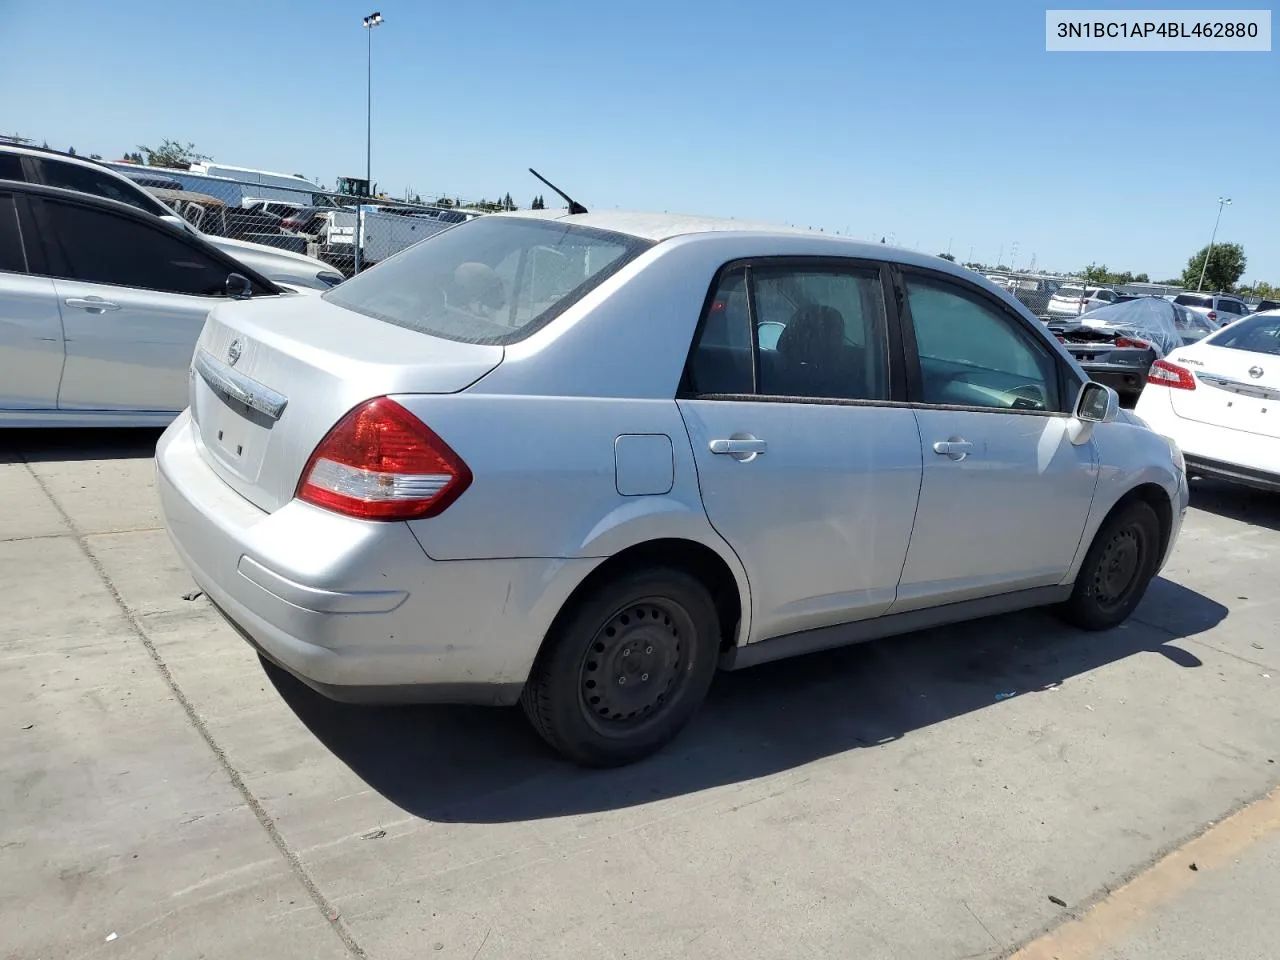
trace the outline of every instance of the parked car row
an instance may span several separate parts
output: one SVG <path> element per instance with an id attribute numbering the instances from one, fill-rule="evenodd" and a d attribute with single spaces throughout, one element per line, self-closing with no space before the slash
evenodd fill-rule
<path id="1" fill-rule="evenodd" d="M 273 247 L 232 238 L 226 235 L 225 206 L 213 199 L 208 208 L 198 205 L 176 211 L 158 196 L 170 189 L 165 187 L 148 188 L 101 164 L 80 157 L 34 148 L 0 143 L 0 181 L 36 184 L 75 191 L 124 203 L 204 240 L 249 269 L 289 287 L 323 290 L 341 281 L 344 277 L 327 263 L 315 258 Z M 199 226 L 207 220 L 216 228 L 212 235 L 203 232 Z M 185 192 L 171 191 L 170 196 Z"/>

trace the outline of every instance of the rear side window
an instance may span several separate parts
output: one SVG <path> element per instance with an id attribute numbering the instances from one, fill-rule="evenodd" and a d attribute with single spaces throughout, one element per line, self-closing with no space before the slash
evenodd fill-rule
<path id="1" fill-rule="evenodd" d="M 44 182 L 51 186 L 72 190 L 122 202 L 154 215 L 160 215 L 167 212 L 158 201 L 146 194 L 142 189 L 124 181 L 104 170 L 93 169 L 69 163 L 41 158 L 39 162 Z"/>
<path id="2" fill-rule="evenodd" d="M 0 193 L 0 272 L 26 273 L 27 266 L 18 218 L 13 194 Z"/>
<path id="3" fill-rule="evenodd" d="M 331 302 L 386 322 L 434 336 L 465 342 L 500 345 L 521 341 L 559 315 L 649 247 L 651 241 L 568 223 L 505 217 L 484 217 L 443 231 L 411 247 L 322 295 Z"/>
<path id="4" fill-rule="evenodd" d="M 161 226 L 152 227 L 106 211 L 46 199 L 43 208 L 67 262 L 67 279 L 200 296 L 219 296 L 223 294 L 229 269 L 207 253 L 183 242 L 175 232 Z"/>
<path id="5" fill-rule="evenodd" d="M 1243 315 L 1245 312 L 1243 305 L 1231 300 L 1224 299 L 1219 301 L 1218 311 L 1224 312 L 1236 315 Z"/>
<path id="6" fill-rule="evenodd" d="M 874 268 L 798 264 L 790 265 L 771 264 L 733 269 L 723 274 L 710 299 L 688 370 L 689 388 L 695 395 L 752 394 L 800 399 L 889 400 L 885 312 L 879 272 Z"/>

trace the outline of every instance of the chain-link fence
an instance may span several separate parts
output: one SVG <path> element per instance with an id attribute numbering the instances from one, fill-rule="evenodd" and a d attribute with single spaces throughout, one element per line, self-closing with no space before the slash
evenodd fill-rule
<path id="1" fill-rule="evenodd" d="M 361 196 L 362 181 L 342 180 L 340 186 L 356 185 L 357 192 L 334 192 L 299 177 L 243 171 L 236 177 L 116 162 L 107 165 L 139 183 L 203 233 L 277 247 L 321 259 L 347 277 L 430 235 L 503 205 L 480 202 L 471 203 L 441 195 L 435 203 L 419 203 Z"/>
<path id="2" fill-rule="evenodd" d="M 1008 292 L 1040 318 L 1048 320 L 1077 316 L 1097 307 L 1140 297 L 1174 297 L 1184 292 L 1181 286 L 1150 283 L 1104 284 L 1082 278 L 1011 271 L 1000 271 L 985 274 L 988 279 Z"/>

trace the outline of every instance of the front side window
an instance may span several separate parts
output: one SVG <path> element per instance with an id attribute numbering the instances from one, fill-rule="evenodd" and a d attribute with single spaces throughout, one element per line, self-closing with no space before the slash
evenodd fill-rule
<path id="1" fill-rule="evenodd" d="M 230 269 L 206 253 L 184 242 L 175 232 L 161 226 L 153 226 L 105 211 L 47 199 L 42 206 L 67 262 L 66 279 L 200 296 L 221 296 Z"/>
<path id="2" fill-rule="evenodd" d="M 1242 315 L 1244 312 L 1242 305 L 1234 301 L 1224 299 L 1219 302 L 1219 311 L 1236 315 Z"/>
<path id="3" fill-rule="evenodd" d="M 24 248 L 13 194 L 0 193 L 0 272 L 24 273 L 27 269 Z"/>
<path id="4" fill-rule="evenodd" d="M 125 203 L 150 214 L 159 215 L 165 213 L 158 200 L 107 172 L 61 161 L 40 159 L 43 180 L 47 185 L 76 191 Z"/>
<path id="5" fill-rule="evenodd" d="M 1280 314 L 1270 316 L 1255 316 L 1235 324 L 1206 338 L 1203 342 L 1218 347 L 1280 356 Z"/>
<path id="6" fill-rule="evenodd" d="M 922 401 L 929 404 L 954 405 L 1055 412 L 1059 407 L 1056 365 L 1047 345 L 1038 343 L 1029 332 L 1021 329 L 1015 319 L 971 292 L 941 280 L 912 276 L 906 277 L 907 299 L 919 360 Z"/>
<path id="7" fill-rule="evenodd" d="M 445 230 L 414 245 L 322 295 L 338 305 L 408 329 L 451 340 L 498 345 L 519 342 L 556 317 L 652 245 L 648 240 L 567 223 L 506 217 L 485 217 Z"/>
<path id="8" fill-rule="evenodd" d="M 0 152 L 0 180 L 23 182 L 25 178 L 20 155 Z"/>

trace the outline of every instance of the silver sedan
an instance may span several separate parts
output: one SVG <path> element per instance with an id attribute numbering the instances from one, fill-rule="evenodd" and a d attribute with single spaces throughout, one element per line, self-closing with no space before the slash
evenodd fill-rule
<path id="1" fill-rule="evenodd" d="M 1175 542 L 1189 498 L 1180 452 L 1119 407 L 1113 390 L 1093 382 L 1019 302 L 972 274 L 933 257 L 806 232 L 671 216 L 548 212 L 487 217 L 443 232 L 319 297 L 229 303 L 212 312 L 196 348 L 189 408 L 162 437 L 156 460 L 165 521 L 181 556 L 214 605 L 262 655 L 337 700 L 521 703 L 536 728 L 559 752 L 588 765 L 627 763 L 657 749 L 687 724 L 717 671 L 1005 611 L 1049 605 L 1086 630 L 1113 628 L 1132 612 Z"/>

